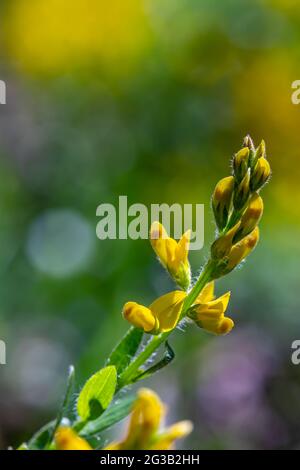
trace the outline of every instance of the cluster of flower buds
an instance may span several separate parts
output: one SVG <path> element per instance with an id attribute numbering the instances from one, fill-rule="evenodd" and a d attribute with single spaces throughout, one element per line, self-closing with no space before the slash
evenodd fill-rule
<path id="1" fill-rule="evenodd" d="M 233 174 L 219 181 L 216 186 L 212 199 L 212 206 L 219 233 L 218 237 L 213 244 L 211 249 L 212 259 L 219 261 L 214 277 L 219 277 L 231 271 L 253 250 L 257 243 L 259 238 L 258 224 L 263 212 L 263 200 L 258 193 L 270 177 L 271 171 L 267 158 L 264 140 L 256 149 L 250 136 L 246 136 L 242 148 L 233 156 Z"/>

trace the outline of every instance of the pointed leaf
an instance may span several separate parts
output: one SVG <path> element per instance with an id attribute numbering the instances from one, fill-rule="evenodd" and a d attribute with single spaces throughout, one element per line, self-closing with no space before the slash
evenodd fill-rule
<path id="1" fill-rule="evenodd" d="M 95 420 L 89 422 L 84 426 L 80 432 L 80 435 L 84 437 L 90 437 L 101 432 L 106 429 L 112 426 L 126 417 L 131 411 L 134 403 L 137 397 L 133 394 L 128 397 L 124 397 L 124 398 L 111 404 L 99 418 Z"/>
<path id="2" fill-rule="evenodd" d="M 57 430 L 62 420 L 66 413 L 67 413 L 69 404 L 74 390 L 75 374 L 75 370 L 74 366 L 71 365 L 69 368 L 69 372 L 67 381 L 67 385 L 65 394 L 63 402 L 60 410 L 57 417 L 55 425 L 53 429 L 52 434 L 50 437 L 50 442 L 52 441 Z"/>
<path id="3" fill-rule="evenodd" d="M 77 411 L 82 420 L 95 419 L 108 407 L 114 395 L 117 381 L 117 374 L 115 366 L 108 366 L 95 373 L 85 384 L 79 396 L 77 404 Z"/>
<path id="4" fill-rule="evenodd" d="M 141 343 L 143 336 L 143 330 L 133 327 L 129 329 L 129 330 L 118 345 L 112 352 L 107 361 L 106 365 L 113 365 L 117 368 L 117 373 L 120 374 L 126 369 L 135 355 Z"/>
<path id="5" fill-rule="evenodd" d="M 163 358 L 157 363 L 152 366 L 146 370 L 142 371 L 139 372 L 138 375 L 133 378 L 132 382 L 135 382 L 145 378 L 149 377 L 167 365 L 175 358 L 175 354 L 173 350 L 167 341 L 166 340 L 165 347 L 165 352 Z"/>
<path id="6" fill-rule="evenodd" d="M 44 426 L 32 436 L 28 443 L 28 446 L 30 450 L 41 450 L 45 448 L 50 441 L 52 436 L 54 427 L 56 423 L 57 422 L 53 420 Z"/>

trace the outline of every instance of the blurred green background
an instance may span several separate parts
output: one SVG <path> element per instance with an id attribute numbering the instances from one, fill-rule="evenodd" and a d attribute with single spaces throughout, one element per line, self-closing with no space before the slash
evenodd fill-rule
<path id="1" fill-rule="evenodd" d="M 104 359 L 128 326 L 121 316 L 122 305 L 129 299 L 145 304 L 172 288 L 172 284 L 160 267 L 147 241 L 101 241 L 96 238 L 96 208 L 101 202 L 117 203 L 119 195 L 128 195 L 128 203 L 205 203 L 205 249 L 190 254 L 195 274 L 207 256 L 214 229 L 209 200 L 216 181 L 230 172 L 229 159 L 240 147 L 243 136 L 249 132 L 257 143 L 264 137 L 273 172 L 272 181 L 264 191 L 265 212 L 261 225 L 261 242 L 243 268 L 218 281 L 217 292 L 233 291 L 229 312 L 237 326 L 227 337 L 215 338 L 191 326 L 172 337 L 177 362 L 143 384 L 155 388 L 169 407 L 168 420 L 193 419 L 196 430 L 181 446 L 189 449 L 222 448 L 298 448 L 300 444 L 300 367 L 291 364 L 291 342 L 300 338 L 299 262 L 300 214 L 300 107 L 291 104 L 292 82 L 300 77 L 300 8 L 295 0 L 51 0 L 1 0 L 0 79 L 7 83 L 7 104 L 0 107 L 0 338 L 7 343 L 7 366 L 0 366 L 0 448 L 17 445 L 55 415 L 63 391 L 68 364 L 76 364 L 78 385 L 103 364 Z"/>

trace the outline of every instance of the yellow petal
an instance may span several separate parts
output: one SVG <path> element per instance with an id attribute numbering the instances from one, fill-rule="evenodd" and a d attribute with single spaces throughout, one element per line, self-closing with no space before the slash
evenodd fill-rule
<path id="1" fill-rule="evenodd" d="M 151 390 L 146 388 L 141 388 L 138 393 L 138 398 L 136 404 L 136 408 L 140 413 L 140 421 L 144 429 L 144 433 L 151 434 L 157 432 L 161 420 L 165 412 L 165 408 L 158 395 Z"/>
<path id="2" fill-rule="evenodd" d="M 224 314 L 227 308 L 230 297 L 230 291 L 220 297 L 212 301 L 208 302 L 204 304 L 199 304 L 194 307 L 194 312 L 193 318 L 196 322 L 198 326 L 208 331 L 219 335 L 222 334 L 226 334 L 233 328 L 234 324 L 230 318 L 224 317 Z"/>
<path id="3" fill-rule="evenodd" d="M 170 272 L 171 274 L 175 274 L 177 271 L 180 264 L 180 263 L 176 256 L 177 249 L 178 245 L 176 241 L 175 240 L 171 238 L 167 238 L 165 241 L 166 257 L 166 263 L 165 263 L 167 268 Z"/>
<path id="4" fill-rule="evenodd" d="M 132 412 L 126 437 L 119 442 L 114 442 L 108 445 L 104 450 L 144 450 L 149 449 L 149 444 L 153 437 L 157 432 L 162 418 L 165 412 L 165 408 L 158 395 L 151 390 L 146 388 L 143 388 L 138 391 L 138 395 Z"/>
<path id="5" fill-rule="evenodd" d="M 212 245 L 211 250 L 212 257 L 215 259 L 222 259 L 227 256 L 228 256 L 232 247 L 233 243 L 233 239 L 235 235 L 239 228 L 241 222 L 240 221 L 225 234 L 216 239 Z"/>
<path id="6" fill-rule="evenodd" d="M 190 230 L 186 231 L 178 243 L 173 238 L 169 237 L 163 226 L 158 222 L 154 222 L 151 227 L 150 232 L 150 238 L 151 244 L 154 250 L 162 264 L 166 268 L 177 283 L 181 287 L 185 290 L 187 290 L 190 284 L 190 268 L 188 260 L 188 255 L 190 239 Z"/>
<path id="7" fill-rule="evenodd" d="M 233 328 L 234 327 L 234 323 L 232 319 L 228 317 L 224 317 L 223 319 L 218 326 L 218 328 L 216 334 L 221 335 L 225 335 L 229 333 Z"/>
<path id="8" fill-rule="evenodd" d="M 146 307 L 135 302 L 127 302 L 123 308 L 123 317 L 137 328 L 143 328 L 145 332 L 149 332 L 155 329 L 156 325 L 156 319 L 150 309 Z"/>
<path id="9" fill-rule="evenodd" d="M 210 281 L 212 282 L 207 283 L 198 296 L 195 303 L 197 304 L 199 303 L 203 304 L 208 302 L 214 299 L 214 281 Z"/>
<path id="10" fill-rule="evenodd" d="M 169 237 L 166 231 L 162 225 L 158 222 L 154 222 L 151 227 L 150 232 L 150 240 L 152 247 L 159 258 L 164 267 L 165 267 L 171 272 L 176 270 L 176 256 L 177 242 L 173 239 Z"/>
<path id="11" fill-rule="evenodd" d="M 177 242 L 176 253 L 176 259 L 180 262 L 185 263 L 187 262 L 189 249 L 190 243 L 191 230 L 187 230 L 182 236 L 178 243 Z"/>
<path id="12" fill-rule="evenodd" d="M 170 331 L 177 325 L 184 300 L 187 294 L 182 291 L 174 291 L 169 293 L 162 296 L 152 303 L 149 307 L 153 314 L 158 320 L 159 330 L 162 332 Z"/>
<path id="13" fill-rule="evenodd" d="M 173 445 L 176 440 L 184 437 L 191 433 L 193 429 L 193 425 L 191 421 L 181 421 L 169 427 L 166 431 L 159 435 L 151 447 L 151 450 L 169 450 L 173 448 Z"/>
<path id="14" fill-rule="evenodd" d="M 162 224 L 161 224 L 157 221 L 156 221 L 152 223 L 150 230 L 150 239 L 154 241 L 159 239 L 161 238 L 165 239 L 168 238 L 168 234 L 164 228 Z"/>
<path id="15" fill-rule="evenodd" d="M 93 450 L 89 443 L 77 435 L 71 428 L 67 427 L 60 427 L 57 431 L 55 435 L 55 441 L 57 450 Z"/>
<path id="16" fill-rule="evenodd" d="M 199 327 L 211 333 L 218 335 L 223 335 L 228 334 L 231 330 L 233 328 L 234 324 L 233 320 L 227 317 L 211 318 L 206 318 L 208 317 L 201 319 L 202 320 L 196 322 Z"/>
<path id="17" fill-rule="evenodd" d="M 248 207 L 244 213 L 241 219 L 241 224 L 237 233 L 234 238 L 234 244 L 240 240 L 246 236 L 253 231 L 258 224 L 262 216 L 264 207 L 262 198 L 260 197 L 258 193 L 255 193 L 251 196 Z"/>
<path id="18" fill-rule="evenodd" d="M 104 450 L 123 450 L 122 447 L 122 445 L 118 442 L 113 442 L 107 445 L 107 446 L 102 449 Z"/>
<path id="19" fill-rule="evenodd" d="M 224 294 L 220 297 L 214 300 L 210 301 L 205 304 L 201 304 L 197 306 L 196 307 L 195 309 L 198 314 L 199 312 L 199 317 L 205 314 L 209 316 L 220 316 L 224 314 L 227 308 L 231 294 L 229 290 L 228 292 Z"/>
<path id="20" fill-rule="evenodd" d="M 240 242 L 233 246 L 230 252 L 229 257 L 228 263 L 224 271 L 224 274 L 228 273 L 236 267 L 242 260 L 246 258 L 255 247 L 259 240 L 259 229 L 257 226 L 252 232 L 240 241 Z"/>

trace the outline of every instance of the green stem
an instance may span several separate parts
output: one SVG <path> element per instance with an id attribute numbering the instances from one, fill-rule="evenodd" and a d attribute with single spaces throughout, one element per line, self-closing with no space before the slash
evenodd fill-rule
<path id="1" fill-rule="evenodd" d="M 209 282 L 213 279 L 212 275 L 215 267 L 216 262 L 210 259 L 204 267 L 197 281 L 185 300 L 182 312 L 182 318 L 184 317 L 187 312 L 187 311 L 193 304 L 202 290 L 208 282 Z"/>
<path id="2" fill-rule="evenodd" d="M 153 336 L 144 349 L 119 377 L 118 386 L 118 391 L 127 385 L 129 385 L 141 366 L 143 366 L 146 362 L 159 347 L 163 343 L 165 342 L 173 330 Z M 186 298 L 183 307 L 180 319 L 183 319 L 191 305 L 193 304 L 204 287 L 212 278 L 212 274 L 215 264 L 213 261 L 209 260 L 203 269 L 196 283 Z"/>
<path id="3" fill-rule="evenodd" d="M 118 382 L 118 392 L 122 388 L 131 383 L 131 380 L 137 372 L 140 367 L 147 361 L 163 342 L 165 342 L 169 335 L 170 335 L 171 331 L 170 332 L 162 333 L 156 336 L 153 336 L 146 346 L 136 358 L 127 368 L 121 375 Z"/>

